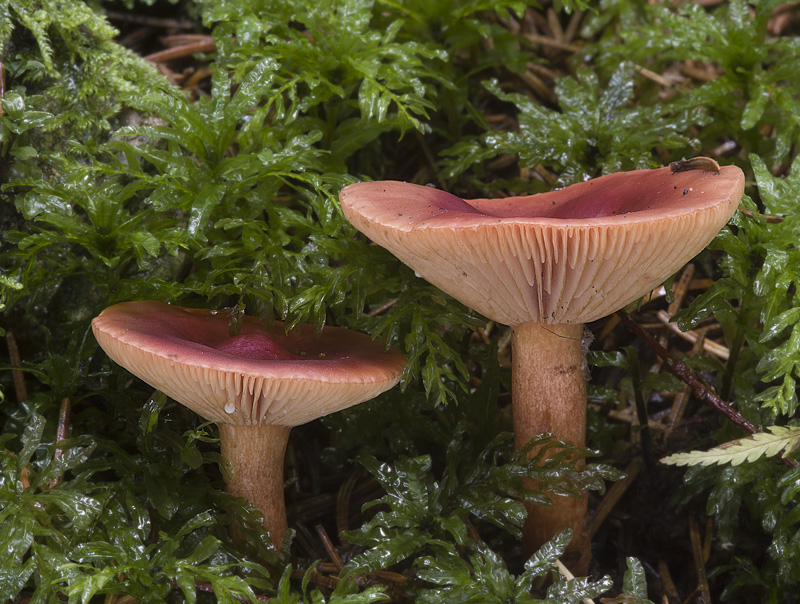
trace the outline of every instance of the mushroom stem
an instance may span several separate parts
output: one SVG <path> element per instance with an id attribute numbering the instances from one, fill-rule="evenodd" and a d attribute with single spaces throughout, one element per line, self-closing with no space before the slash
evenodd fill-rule
<path id="1" fill-rule="evenodd" d="M 285 534 L 288 528 L 285 509 L 283 486 L 283 471 L 285 452 L 291 428 L 286 426 L 269 424 L 250 426 L 219 423 L 222 456 L 228 461 L 230 476 L 226 478 L 227 491 L 233 495 L 246 498 L 263 513 L 265 527 L 271 536 L 275 549 L 280 549 Z"/>
<path id="2" fill-rule="evenodd" d="M 536 322 L 528 322 L 512 327 L 512 385 L 513 417 L 516 448 L 520 448 L 537 435 L 548 432 L 559 438 L 578 446 L 585 446 L 586 420 L 586 389 L 585 362 L 582 341 L 584 324 L 563 324 L 543 325 Z M 530 555 L 559 531 L 570 527 L 573 531 L 573 537 L 568 550 L 580 555 L 578 564 L 589 564 L 589 540 L 583 537 L 583 528 L 587 505 L 586 494 L 580 499 L 551 495 L 553 506 L 527 505 L 528 515 L 523 531 L 523 549 Z M 536 488 L 536 481 L 527 481 L 528 488 Z"/>

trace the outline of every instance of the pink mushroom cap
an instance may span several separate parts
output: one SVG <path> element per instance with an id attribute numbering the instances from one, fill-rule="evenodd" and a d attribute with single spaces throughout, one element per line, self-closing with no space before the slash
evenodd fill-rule
<path id="1" fill-rule="evenodd" d="M 346 186 L 339 195 L 345 217 L 372 240 L 390 251 L 425 279 L 489 318 L 511 326 L 533 321 L 541 323 L 588 323 L 618 310 L 650 291 L 706 247 L 735 211 L 743 194 L 744 176 L 739 168 L 728 166 L 717 172 L 698 170 L 674 172 L 668 168 L 614 173 L 548 193 L 519 197 L 466 200 L 435 188 L 394 181 L 364 182 Z"/>
<path id="2" fill-rule="evenodd" d="M 228 335 L 229 316 L 221 311 L 185 308 L 154 301 L 138 301 L 118 304 L 105 309 L 91 324 L 100 345 L 113 360 L 146 382 L 209 420 L 234 425 L 272 424 L 293 427 L 373 398 L 399 382 L 406 363 L 406 357 L 393 348 L 388 350 L 365 334 L 341 328 L 325 326 L 318 338 L 313 325 L 301 325 L 286 333 L 280 321 L 268 333 L 256 317 L 245 316 L 240 333 L 234 337 Z"/>

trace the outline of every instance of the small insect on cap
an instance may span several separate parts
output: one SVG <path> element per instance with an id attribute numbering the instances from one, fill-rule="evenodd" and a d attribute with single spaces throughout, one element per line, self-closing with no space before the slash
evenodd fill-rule
<path id="1" fill-rule="evenodd" d="M 339 195 L 345 217 L 374 242 L 386 248 L 425 279 L 487 317 L 511 326 L 533 321 L 543 323 L 585 323 L 602 318 L 637 299 L 662 282 L 704 248 L 735 211 L 743 193 L 744 175 L 740 169 L 728 166 L 716 172 L 691 168 L 642 170 L 610 174 L 548 193 L 522 197 L 466 200 L 434 188 L 393 181 L 364 182 L 345 187 Z"/>
<path id="2" fill-rule="evenodd" d="M 404 355 L 393 349 L 388 350 L 365 334 L 336 327 L 325 327 L 318 338 L 312 325 L 301 325 L 286 333 L 282 323 L 276 321 L 272 331 L 266 331 L 256 317 L 245 317 L 240 333 L 232 338 L 228 332 L 229 318 L 226 312 L 185 308 L 152 301 L 120 303 L 104 310 L 91 324 L 98 343 L 113 360 L 146 382 L 207 419 L 227 424 L 244 425 L 274 424 L 292 427 L 371 399 L 399 382 L 406 363 Z"/>

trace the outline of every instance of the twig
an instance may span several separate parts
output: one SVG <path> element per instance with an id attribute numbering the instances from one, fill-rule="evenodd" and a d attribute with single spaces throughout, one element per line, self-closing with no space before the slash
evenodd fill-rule
<path id="1" fill-rule="evenodd" d="M 0 61 L 0 99 L 5 96 L 5 88 L 6 74 L 4 65 L 2 61 Z M 0 105 L 0 115 L 3 115 L 2 103 Z"/>
<path id="2" fill-rule="evenodd" d="M 666 599 L 668 594 L 673 600 L 680 601 L 679 595 L 667 563 L 664 559 L 660 559 L 658 563 L 658 572 L 661 578 L 661 582 L 665 593 L 664 596 L 665 601 L 669 602 L 670 600 Z"/>
<path id="3" fill-rule="evenodd" d="M 564 41 L 564 32 L 562 27 L 555 12 L 552 8 L 548 8 L 546 15 L 548 26 L 554 38 L 560 41 Z"/>
<path id="4" fill-rule="evenodd" d="M 528 70 L 522 73 L 520 77 L 533 91 L 537 96 L 542 98 L 548 102 L 553 103 L 557 100 L 550 87 L 534 73 Z"/>
<path id="5" fill-rule="evenodd" d="M 668 329 L 683 339 L 693 344 L 698 341 L 699 335 L 691 330 L 686 332 L 682 331 L 676 324 L 671 322 L 671 316 L 665 311 L 662 310 L 657 313 L 658 318 L 663 322 Z M 705 351 L 727 361 L 730 356 L 730 352 L 728 348 L 710 340 L 706 340 L 703 346 Z"/>
<path id="6" fill-rule="evenodd" d="M 635 65 L 635 69 L 643 76 L 653 81 L 662 86 L 670 88 L 676 88 L 676 83 L 653 71 L 649 69 L 639 65 Z"/>
<path id="7" fill-rule="evenodd" d="M 781 216 L 776 216 L 761 214 L 740 206 L 738 209 L 744 215 L 748 217 L 753 219 L 760 218 L 764 219 L 766 223 L 772 224 L 781 223 L 786 219 Z"/>
<path id="8" fill-rule="evenodd" d="M 325 549 L 338 572 L 340 572 L 344 566 L 343 560 L 336 550 L 327 533 L 322 525 L 316 525 L 315 529 L 322 542 Z"/>
<path id="9" fill-rule="evenodd" d="M 569 570 L 559 559 L 556 558 L 555 565 L 562 576 L 564 576 L 567 580 L 571 580 L 575 578 L 573 574 Z M 581 601 L 585 604 L 594 604 L 593 600 L 589 598 L 585 598 Z"/>
<path id="10" fill-rule="evenodd" d="M 571 17 L 566 29 L 564 33 L 564 40 L 568 42 L 572 41 L 576 34 L 584 13 L 580 10 L 575 10 Z"/>
<path id="11" fill-rule="evenodd" d="M 722 157 L 732 153 L 736 150 L 737 146 L 737 142 L 734 140 L 728 140 L 723 142 L 714 149 L 711 154 L 714 156 Z"/>
<path id="12" fill-rule="evenodd" d="M 698 64 L 690 60 L 686 60 L 681 63 L 679 68 L 681 73 L 689 77 L 704 82 L 714 81 L 719 75 L 709 63 L 700 63 Z"/>
<path id="13" fill-rule="evenodd" d="M 698 580 L 698 586 L 705 604 L 711 604 L 710 588 L 709 587 L 705 567 L 705 562 L 703 558 L 703 550 L 697 520 L 692 514 L 689 518 L 690 536 L 693 557 Z"/>
<path id="14" fill-rule="evenodd" d="M 337 494 L 336 509 L 336 524 L 337 532 L 341 533 L 349 530 L 349 507 L 353 491 L 360 473 L 356 471 L 349 476 L 340 487 Z"/>
<path id="15" fill-rule="evenodd" d="M 170 48 L 150 54 L 144 57 L 147 60 L 154 63 L 163 63 L 179 59 L 186 58 L 198 53 L 207 53 L 216 51 L 216 44 L 212 38 L 207 37 L 207 39 L 189 44 Z"/>
<path id="16" fill-rule="evenodd" d="M 70 399 L 66 397 L 61 401 L 56 438 L 56 444 L 68 438 L 70 430 Z M 48 489 L 55 487 L 63 480 L 63 473 L 52 480 L 48 485 Z M 56 447 L 53 454 L 53 459 L 58 459 L 64 454 L 64 450 Z"/>
<path id="17" fill-rule="evenodd" d="M 185 79 L 184 75 L 176 73 L 167 67 L 166 63 L 154 63 L 159 72 L 167 78 L 174 84 L 179 87 Z"/>
<path id="18" fill-rule="evenodd" d="M 414 130 L 415 136 L 419 147 L 422 151 L 426 161 L 433 174 L 436 174 L 440 173 L 435 156 L 431 150 L 424 137 L 418 130 Z M 444 189 L 444 183 L 440 180 L 438 180 L 439 187 Z"/>
<path id="19" fill-rule="evenodd" d="M 494 325 L 494 321 L 488 321 L 486 325 L 482 327 L 477 328 L 475 333 L 480 340 L 487 346 L 490 344 L 490 335 Z"/>
<path id="20" fill-rule="evenodd" d="M 182 84 L 183 88 L 190 90 L 196 88 L 202 80 L 211 77 L 212 73 L 210 69 L 204 67 L 199 69 L 198 69 L 187 78 Z"/>
<path id="21" fill-rule="evenodd" d="M 396 304 L 398 298 L 393 298 L 380 306 L 367 313 L 367 316 L 374 317 L 384 312 L 389 309 Z"/>
<path id="22" fill-rule="evenodd" d="M 527 64 L 527 70 L 535 73 L 539 76 L 551 80 L 555 80 L 559 78 L 562 74 L 552 69 L 540 64 L 531 62 Z"/>
<path id="23" fill-rule="evenodd" d="M 690 386 L 686 385 L 683 391 L 676 396 L 671 409 L 670 414 L 664 434 L 665 441 L 682 419 L 687 404 L 690 398 L 692 390 Z M 689 353 L 689 356 L 695 356 L 704 348 L 705 336 L 705 330 L 700 330 L 698 339 Z"/>
<path id="24" fill-rule="evenodd" d="M 798 7 L 788 4 L 776 7 L 773 11 L 767 26 L 767 30 L 774 36 L 782 36 L 788 28 L 797 20 L 797 14 L 789 11 L 795 11 Z"/>
<path id="25" fill-rule="evenodd" d="M 165 48 L 177 48 L 193 44 L 207 42 L 213 38 L 206 34 L 174 34 L 161 37 L 159 39 Z"/>
<path id="26" fill-rule="evenodd" d="M 694 600 L 701 592 L 701 591 L 698 585 L 683 602 L 683 604 L 688 604 Z"/>
<path id="27" fill-rule="evenodd" d="M 17 368 L 12 370 L 12 377 L 18 404 L 27 400 L 28 396 L 23 371 L 18 367 L 21 367 L 21 360 L 15 338 L 10 330 L 6 332 L 6 336 L 10 365 Z"/>
<path id="28" fill-rule="evenodd" d="M 702 554 L 704 563 L 708 562 L 710 556 L 713 538 L 713 519 L 710 515 L 706 520 L 706 527 L 705 538 L 703 542 Z"/>
<path id="29" fill-rule="evenodd" d="M 684 362 L 677 359 L 646 332 L 623 311 L 616 312 L 628 328 L 647 344 L 658 356 L 664 360 L 673 374 L 694 389 L 699 399 L 709 404 L 722 413 L 743 430 L 749 434 L 753 434 L 757 431 L 756 427 L 714 394 L 712 387 L 694 375 L 688 366 Z"/>
<path id="30" fill-rule="evenodd" d="M 694 264 L 688 264 L 677 281 L 673 284 L 673 300 L 668 307 L 668 313 L 673 316 L 681 307 L 685 298 L 693 277 L 695 270 Z"/>
<path id="31" fill-rule="evenodd" d="M 534 165 L 534 169 L 542 178 L 548 185 L 553 186 L 557 184 L 557 179 L 555 175 L 548 171 L 545 167 L 540 164 Z"/>
<path id="32" fill-rule="evenodd" d="M 517 162 L 519 158 L 515 154 L 506 153 L 501 155 L 497 158 L 493 160 L 488 163 L 487 168 L 491 171 L 499 171 L 509 167 Z"/>
<path id="33" fill-rule="evenodd" d="M 525 36 L 532 44 L 537 45 L 547 46 L 572 53 L 577 53 L 580 49 L 580 47 L 574 44 L 559 41 L 559 40 L 545 36 L 536 34 L 525 34 Z"/>

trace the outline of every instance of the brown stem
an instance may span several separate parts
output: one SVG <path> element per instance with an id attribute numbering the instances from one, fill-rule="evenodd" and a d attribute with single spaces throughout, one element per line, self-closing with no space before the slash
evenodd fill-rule
<path id="1" fill-rule="evenodd" d="M 226 478 L 227 491 L 233 495 L 246 498 L 260 510 L 264 517 L 264 525 L 270 534 L 275 548 L 279 550 L 288 527 L 286 517 L 283 488 L 283 469 L 285 452 L 291 427 L 272 425 L 248 426 L 243 425 L 219 424 L 222 456 L 228 461 L 230 476 Z"/>
<path id="2" fill-rule="evenodd" d="M 515 446 L 520 448 L 537 435 L 548 432 L 577 446 L 585 446 L 587 400 L 586 395 L 585 363 L 582 342 L 584 325 L 546 325 L 531 322 L 512 327 L 512 391 Z M 580 555 L 579 566 L 587 565 L 590 557 L 589 542 L 583 532 L 587 501 L 585 496 L 579 499 L 551 495 L 553 506 L 529 505 L 527 518 L 523 533 L 523 548 L 528 554 L 532 553 L 561 530 L 570 527 L 573 531 L 573 538 L 568 550 Z M 532 481 L 528 486 L 537 488 Z"/>

